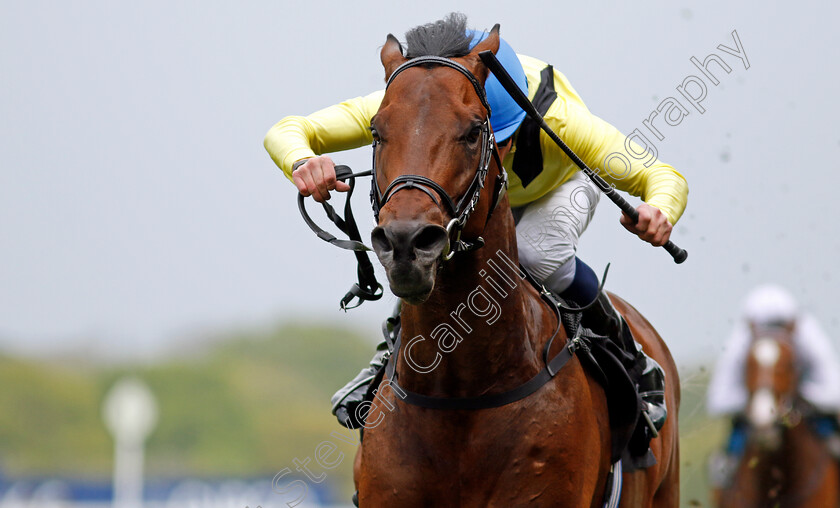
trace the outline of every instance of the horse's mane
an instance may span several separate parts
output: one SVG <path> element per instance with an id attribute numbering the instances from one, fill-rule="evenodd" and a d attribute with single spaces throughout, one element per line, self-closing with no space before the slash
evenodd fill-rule
<path id="1" fill-rule="evenodd" d="M 443 19 L 413 28 L 405 33 L 407 48 L 405 56 L 409 58 L 430 55 L 450 58 L 463 56 L 469 53 L 471 37 L 466 34 L 467 28 L 467 18 L 464 14 L 452 12 Z"/>

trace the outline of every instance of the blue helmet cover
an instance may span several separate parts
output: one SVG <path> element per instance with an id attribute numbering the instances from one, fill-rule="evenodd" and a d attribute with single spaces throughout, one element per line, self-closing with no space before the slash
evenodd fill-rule
<path id="1" fill-rule="evenodd" d="M 520 108 L 494 75 L 490 73 L 485 83 L 485 89 L 488 102 L 491 108 L 490 122 L 497 142 L 503 141 L 510 137 L 517 129 L 526 115 L 525 111 Z M 500 38 L 500 46 L 496 56 L 502 65 L 524 93 L 528 95 L 528 85 L 524 70 L 516 54 L 512 48 L 505 40 Z M 472 37 L 470 49 L 474 48 L 477 44 L 486 38 L 488 34 L 482 31 L 468 30 L 467 35 Z"/>

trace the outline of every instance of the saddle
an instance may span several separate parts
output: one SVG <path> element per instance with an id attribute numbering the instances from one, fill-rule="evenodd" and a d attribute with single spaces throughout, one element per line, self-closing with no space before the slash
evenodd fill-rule
<path id="1" fill-rule="evenodd" d="M 583 366 L 598 382 L 605 390 L 608 408 L 611 438 L 611 461 L 622 460 L 623 468 L 626 472 L 647 468 L 657 462 L 649 447 L 649 443 L 652 437 L 646 421 L 640 417 L 645 406 L 637 390 L 638 383 L 642 373 L 640 369 L 626 370 L 625 365 L 632 363 L 628 353 L 607 337 L 598 335 L 580 325 L 581 313 L 561 312 L 561 317 L 567 336 L 580 338 L 585 346 L 576 352 Z"/>

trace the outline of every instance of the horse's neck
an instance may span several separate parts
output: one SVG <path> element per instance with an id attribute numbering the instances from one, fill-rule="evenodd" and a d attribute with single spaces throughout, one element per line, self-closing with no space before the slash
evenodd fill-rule
<path id="1" fill-rule="evenodd" d="M 421 305 L 404 305 L 401 318 L 403 343 L 399 372 L 401 384 L 408 389 L 434 395 L 473 396 L 483 393 L 509 389 L 530 378 L 542 367 L 541 348 L 554 328 L 553 316 L 538 294 L 522 276 L 518 266 L 515 229 L 511 214 L 506 205 L 497 210 L 484 232 L 485 246 L 475 251 L 456 254 L 453 259 L 445 263 L 437 279 L 436 287 L 429 299 Z"/>

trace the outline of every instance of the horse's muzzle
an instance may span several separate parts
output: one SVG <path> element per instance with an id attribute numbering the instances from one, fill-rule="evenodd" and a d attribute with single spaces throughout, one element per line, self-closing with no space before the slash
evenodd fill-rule
<path id="1" fill-rule="evenodd" d="M 373 248 L 386 271 L 392 292 L 412 304 L 421 303 L 426 300 L 434 287 L 437 263 L 448 242 L 446 230 L 440 226 L 426 222 L 393 220 L 382 226 L 375 227 L 371 234 Z"/>

